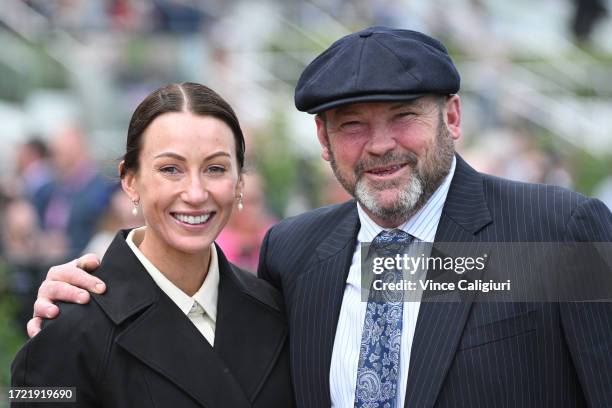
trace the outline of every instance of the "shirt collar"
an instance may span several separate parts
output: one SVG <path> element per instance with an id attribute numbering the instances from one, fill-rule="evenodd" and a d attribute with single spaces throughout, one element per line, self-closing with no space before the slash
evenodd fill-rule
<path id="1" fill-rule="evenodd" d="M 440 185 L 420 210 L 397 228 L 406 232 L 413 236 L 418 240 L 424 242 L 434 242 L 436 231 L 440 220 L 443 208 L 455 170 L 456 164 L 456 157 L 453 158 L 449 172 Z M 384 230 L 389 230 L 389 228 L 383 228 L 370 218 L 358 202 L 357 207 L 361 227 L 358 236 L 358 242 L 371 242 L 378 234 Z"/>
<path id="2" fill-rule="evenodd" d="M 127 244 L 131 249 L 155 282 L 160 288 L 180 309 L 186 316 L 193 306 L 196 300 L 211 319 L 216 323 L 219 276 L 218 256 L 214 243 L 211 244 L 211 254 L 208 272 L 202 285 L 194 295 L 190 296 L 185 293 L 175 285 L 156 267 L 150 262 L 137 246 L 136 242 L 140 243 L 146 227 L 142 227 L 131 230 L 126 239 Z"/>

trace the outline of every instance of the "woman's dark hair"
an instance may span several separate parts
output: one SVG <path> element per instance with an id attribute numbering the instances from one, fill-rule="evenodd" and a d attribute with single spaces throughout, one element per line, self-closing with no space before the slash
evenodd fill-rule
<path id="1" fill-rule="evenodd" d="M 201 116 L 212 116 L 222 121 L 229 126 L 233 133 L 235 140 L 237 160 L 240 172 L 244 166 L 245 143 L 243 134 L 237 117 L 229 104 L 213 90 L 201 84 L 186 82 L 179 84 L 169 84 L 154 91 L 141 102 L 132 115 L 128 130 L 126 146 L 120 177 L 124 177 L 127 171 L 138 171 L 138 160 L 142 146 L 142 135 L 155 118 L 165 113 L 172 112 L 188 112 Z"/>

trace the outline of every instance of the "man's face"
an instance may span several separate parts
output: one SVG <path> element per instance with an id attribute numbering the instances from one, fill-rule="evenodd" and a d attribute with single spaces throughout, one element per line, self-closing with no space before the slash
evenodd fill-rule
<path id="1" fill-rule="evenodd" d="M 460 136 L 460 104 L 457 95 L 442 102 L 434 97 L 425 97 L 406 102 L 383 102 L 351 104 L 327 111 L 324 118 L 317 117 L 317 131 L 323 150 L 322 157 L 330 162 L 335 175 L 345 189 L 357 199 L 371 218 L 383 227 L 395 227 L 404 222 L 419 209 L 433 193 L 448 173 L 454 153 L 454 140 Z"/>

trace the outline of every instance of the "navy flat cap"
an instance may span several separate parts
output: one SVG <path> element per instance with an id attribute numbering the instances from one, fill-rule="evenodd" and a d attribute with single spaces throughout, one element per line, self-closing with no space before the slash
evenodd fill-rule
<path id="1" fill-rule="evenodd" d="M 298 110 L 310 113 L 317 113 L 346 104 L 361 102 L 411 100 L 427 94 L 456 94 L 460 86 L 460 76 L 443 44 L 437 40 L 419 32 L 376 26 L 346 36 L 337 41 L 308 65 L 300 77 L 295 92 L 295 103 Z"/>

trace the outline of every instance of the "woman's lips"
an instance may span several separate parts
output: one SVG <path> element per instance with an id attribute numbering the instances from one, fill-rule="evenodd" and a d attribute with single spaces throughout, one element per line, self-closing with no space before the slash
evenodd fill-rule
<path id="1" fill-rule="evenodd" d="M 188 213 L 170 212 L 171 216 L 175 219 L 176 222 L 185 227 L 189 229 L 201 229 L 207 226 L 211 221 L 215 215 L 215 212 L 197 213 Z M 196 214 L 198 215 L 191 215 Z"/>

